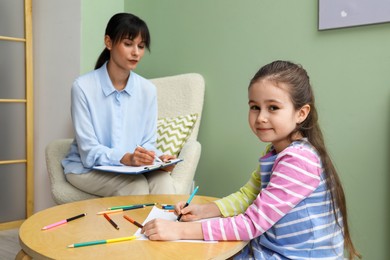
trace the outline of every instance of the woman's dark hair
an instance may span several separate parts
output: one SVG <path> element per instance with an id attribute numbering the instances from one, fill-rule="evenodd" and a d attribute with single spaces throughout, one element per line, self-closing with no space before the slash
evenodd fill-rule
<path id="1" fill-rule="evenodd" d="M 249 88 L 255 83 L 264 79 L 278 83 L 285 83 L 288 87 L 289 94 L 295 109 L 298 110 L 307 104 L 310 106 L 310 111 L 307 117 L 302 123 L 298 124 L 294 132 L 290 134 L 291 139 L 297 132 L 302 134 L 317 150 L 321 158 L 326 178 L 326 182 L 327 188 L 331 195 L 332 207 L 336 223 L 344 229 L 345 248 L 349 254 L 349 260 L 357 257 L 361 258 L 361 256 L 354 247 L 350 235 L 348 223 L 347 209 L 345 195 L 338 175 L 325 146 L 323 135 L 318 122 L 318 116 L 315 104 L 315 100 L 309 77 L 305 69 L 300 65 L 287 61 L 275 61 L 262 67 L 255 75 L 250 82 Z M 337 212 L 339 208 L 343 219 L 342 227 L 338 221 Z"/>
<path id="2" fill-rule="evenodd" d="M 145 22 L 138 17 L 132 14 L 128 13 L 118 13 L 111 17 L 108 23 L 105 31 L 105 35 L 109 36 L 113 43 L 115 44 L 126 38 L 131 40 L 135 39 L 139 35 L 140 35 L 147 49 L 150 51 L 150 46 L 151 40 L 148 28 Z M 95 69 L 100 68 L 106 61 L 110 59 L 110 52 L 106 47 L 99 56 L 95 65 Z"/>

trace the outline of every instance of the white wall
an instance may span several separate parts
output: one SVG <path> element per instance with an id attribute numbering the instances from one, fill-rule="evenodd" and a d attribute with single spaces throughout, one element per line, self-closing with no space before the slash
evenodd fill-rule
<path id="1" fill-rule="evenodd" d="M 50 189 L 50 185 L 46 169 L 44 151 L 45 147 L 51 140 L 59 138 L 67 138 L 73 136 L 70 116 L 70 88 L 73 81 L 80 73 L 81 11 L 81 0 L 68 0 L 64 1 L 56 0 L 33 0 L 33 43 L 34 77 L 34 85 L 35 147 L 34 151 L 35 191 L 35 212 L 46 208 L 55 205 L 51 197 Z"/>

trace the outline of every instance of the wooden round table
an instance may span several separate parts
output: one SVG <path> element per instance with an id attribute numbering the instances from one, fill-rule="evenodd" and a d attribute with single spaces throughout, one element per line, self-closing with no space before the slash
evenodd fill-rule
<path id="1" fill-rule="evenodd" d="M 248 241 L 231 241 L 211 243 L 172 242 L 162 241 L 136 240 L 90 246 L 75 248 L 67 248 L 68 245 L 80 242 L 109 239 L 121 237 L 132 236 L 138 228 L 123 217 L 125 213 L 141 223 L 145 220 L 152 208 L 150 207 L 109 214 L 112 220 L 116 222 L 121 229 L 117 230 L 102 216 L 95 213 L 105 210 L 109 207 L 124 205 L 141 204 L 146 203 L 175 204 L 180 201 L 186 201 L 190 195 L 138 195 L 136 196 L 124 196 L 103 198 L 81 201 L 60 205 L 38 212 L 26 220 L 21 226 L 19 232 L 19 238 L 22 251 L 17 255 L 17 259 L 27 259 L 31 258 L 38 259 L 225 259 L 231 257 L 246 245 Z M 48 230 L 40 230 L 45 226 L 82 213 L 87 213 L 87 216 L 78 219 Z M 191 203 L 207 203 L 218 199 L 213 197 L 195 196 Z"/>

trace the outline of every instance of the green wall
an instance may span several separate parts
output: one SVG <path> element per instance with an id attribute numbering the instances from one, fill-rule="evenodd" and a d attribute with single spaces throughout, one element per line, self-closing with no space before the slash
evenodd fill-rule
<path id="1" fill-rule="evenodd" d="M 113 14 L 124 11 L 124 0 L 116 0 L 112 1 L 102 0 L 82 0 L 81 4 L 82 20 L 82 27 L 81 34 L 82 32 L 81 50 L 82 56 L 80 60 L 81 74 L 85 73 L 93 69 L 98 57 L 104 48 L 104 40 L 105 28 L 109 19 L 110 19 Z"/>
<path id="2" fill-rule="evenodd" d="M 172 0 L 159 1 L 145 0 L 141 1 L 124 0 L 124 10 L 138 15 L 148 23 L 152 37 L 152 50 L 138 67 L 137 72 L 149 78 L 192 72 L 202 73 L 206 82 L 205 103 L 199 138 L 202 145 L 202 156 L 196 175 L 196 182 L 200 187 L 199 194 L 221 197 L 235 191 L 247 181 L 252 170 L 256 167 L 258 157 L 265 146 L 251 133 L 247 121 L 247 84 L 259 67 L 275 59 L 286 59 L 300 63 L 308 70 L 315 91 L 321 124 L 329 150 L 341 177 L 347 196 L 350 223 L 355 244 L 366 259 L 374 260 L 387 259 L 390 252 L 388 245 L 390 228 L 387 220 L 390 213 L 390 191 L 387 187 L 390 183 L 390 50 L 390 23 L 325 31 L 317 31 L 318 3 L 312 0 L 301 1 L 261 0 L 236 1 L 230 0 L 200 0 L 194 1 Z M 97 55 L 90 56 L 91 51 L 85 50 L 82 58 L 83 64 L 93 64 Z M 91 42 L 91 36 L 83 35 L 83 44 L 90 43 L 100 51 L 102 42 Z M 86 16 L 97 20 L 99 26 L 106 23 L 106 18 L 99 19 L 86 9 Z M 107 4 L 116 1 L 99 1 L 106 4 L 96 12 L 110 13 L 105 8 Z M 92 23 L 86 29 L 96 29 Z M 97 2 L 88 0 L 91 4 Z"/>

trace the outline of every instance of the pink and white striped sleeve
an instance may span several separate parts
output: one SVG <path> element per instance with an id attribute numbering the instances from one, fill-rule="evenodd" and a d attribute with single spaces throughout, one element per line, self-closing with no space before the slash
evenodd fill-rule
<path id="1" fill-rule="evenodd" d="M 263 189 L 257 197 L 244 213 L 234 217 L 215 219 L 202 222 L 202 228 L 205 240 L 249 240 L 261 235 L 271 227 L 299 203 L 310 195 L 320 184 L 320 175 L 322 171 L 319 157 L 311 150 L 301 146 L 297 147 L 292 146 L 287 148 L 279 154 L 275 161 L 270 181 L 267 187 Z"/>

